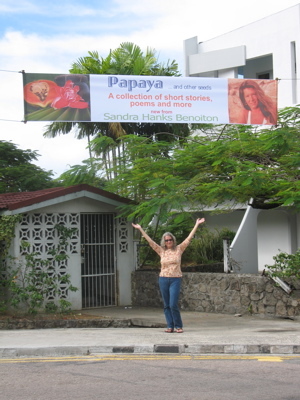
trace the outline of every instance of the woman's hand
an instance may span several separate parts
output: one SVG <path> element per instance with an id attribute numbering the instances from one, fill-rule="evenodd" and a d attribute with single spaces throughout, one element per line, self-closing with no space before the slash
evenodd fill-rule
<path id="1" fill-rule="evenodd" d="M 196 225 L 198 226 L 203 223 L 205 222 L 205 218 L 200 218 L 202 219 L 198 218 L 196 221 Z"/>
<path id="2" fill-rule="evenodd" d="M 136 229 L 140 230 L 141 228 L 142 227 L 138 224 L 133 224 L 132 222 L 132 226 Z"/>

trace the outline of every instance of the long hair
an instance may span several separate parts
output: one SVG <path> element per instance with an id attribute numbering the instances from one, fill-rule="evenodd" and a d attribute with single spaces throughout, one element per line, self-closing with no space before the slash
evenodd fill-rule
<path id="1" fill-rule="evenodd" d="M 246 80 L 240 85 L 239 90 L 239 96 L 243 105 L 246 110 L 250 110 L 250 108 L 245 100 L 244 91 L 247 87 L 255 90 L 257 96 L 259 108 L 267 120 L 272 124 L 276 124 L 277 116 L 277 112 L 274 103 L 270 97 L 266 95 L 262 88 L 258 84 L 258 83 L 253 80 Z"/>
<path id="2" fill-rule="evenodd" d="M 167 232 L 163 234 L 161 240 L 161 247 L 165 250 L 166 250 L 165 239 L 166 236 L 170 236 L 173 240 L 173 244 L 172 249 L 175 249 L 177 244 L 176 242 L 176 238 L 172 233 L 168 232 Z"/>

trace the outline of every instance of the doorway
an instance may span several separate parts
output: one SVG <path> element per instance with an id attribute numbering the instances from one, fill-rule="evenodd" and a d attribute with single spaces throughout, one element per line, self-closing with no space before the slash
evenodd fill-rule
<path id="1" fill-rule="evenodd" d="M 81 216 L 81 269 L 82 295 L 82 308 L 92 308 L 112 306 L 116 306 L 116 266 L 115 231 L 115 217 L 113 213 L 83 213 Z"/>

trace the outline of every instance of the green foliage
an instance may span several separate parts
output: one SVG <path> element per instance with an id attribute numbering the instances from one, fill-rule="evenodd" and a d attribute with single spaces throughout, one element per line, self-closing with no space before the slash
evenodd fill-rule
<path id="1" fill-rule="evenodd" d="M 119 47 L 114 50 L 111 50 L 109 54 L 106 58 L 100 57 L 97 51 L 89 51 L 88 56 L 82 57 L 76 62 L 73 63 L 69 73 L 76 74 L 91 74 L 136 75 L 154 75 L 175 76 L 179 76 L 178 65 L 175 60 L 166 62 L 166 64 L 158 63 L 156 52 L 154 49 L 148 48 L 143 52 L 140 47 L 130 42 L 122 42 Z"/>
<path id="2" fill-rule="evenodd" d="M 0 218 L 0 259 L 3 259 L 6 255 L 10 246 L 11 242 L 15 235 L 15 225 L 21 220 L 22 216 L 20 215 L 1 215 Z"/>
<path id="3" fill-rule="evenodd" d="M 286 278 L 290 278 L 298 280 L 300 279 L 300 248 L 293 254 L 289 254 L 285 252 L 281 252 L 273 257 L 274 263 L 273 265 L 266 265 L 267 269 L 265 273 L 273 277 Z"/>
<path id="4" fill-rule="evenodd" d="M 6 301 L 7 287 L 10 285 L 6 278 L 6 263 L 5 259 L 7 258 L 10 245 L 15 235 L 15 225 L 21 220 L 22 216 L 20 215 L 2 215 L 0 218 L 0 312 L 3 312 L 7 306 Z"/>
<path id="5" fill-rule="evenodd" d="M 66 286 L 68 291 L 75 291 L 79 289 L 71 285 L 70 274 L 59 275 L 55 269 L 55 264 L 67 259 L 66 247 L 74 229 L 67 228 L 61 225 L 56 225 L 59 235 L 59 244 L 47 252 L 49 257 L 43 260 L 38 252 L 30 252 L 30 244 L 26 242 L 21 243 L 22 254 L 25 254 L 24 259 L 24 263 L 20 260 L 17 264 L 15 259 L 10 259 L 5 271 L 5 280 L 1 283 L 9 292 L 8 300 L 6 305 L 18 309 L 20 306 L 25 313 L 35 314 L 44 307 L 46 311 L 57 312 L 55 311 L 65 312 L 70 309 L 71 303 L 61 298 L 57 306 L 53 300 L 45 304 L 45 298 L 49 297 L 54 298 L 60 295 L 60 285 Z"/>
<path id="6" fill-rule="evenodd" d="M 136 202 L 124 208 L 124 215 L 131 219 L 139 219 L 142 225 L 148 225 L 154 216 L 159 220 L 161 224 L 166 223 L 172 214 L 172 210 L 183 211 L 186 203 L 186 197 L 184 193 L 178 189 L 184 182 L 180 176 L 175 174 L 173 158 L 173 152 L 176 147 L 182 147 L 179 141 L 173 143 L 162 141 L 155 141 L 133 135 L 128 135 L 122 139 L 125 143 L 123 157 L 128 161 L 121 172 L 112 180 L 107 183 L 107 190 L 118 193 L 124 197 L 131 198 Z"/>
<path id="7" fill-rule="evenodd" d="M 52 175 L 53 176 L 52 171 L 45 171 L 31 162 L 37 159 L 38 155 L 35 151 L 18 149 L 16 145 L 10 142 L 0 141 L 0 193 L 5 193 L 27 191 L 33 191 L 51 187 L 53 187 Z"/>
<path id="8" fill-rule="evenodd" d="M 71 166 L 68 170 L 61 174 L 57 181 L 65 186 L 70 186 L 80 184 L 86 184 L 100 188 L 105 186 L 105 181 L 97 176 L 94 164 L 89 161 L 91 160 L 84 160 L 81 165 L 75 165 Z"/>
<path id="9" fill-rule="evenodd" d="M 253 127 L 237 126 L 225 126 L 220 133 L 218 140 L 207 137 L 203 141 L 202 137 L 197 138 L 199 145 L 187 146 L 186 151 L 176 158 L 182 166 L 185 161 L 185 168 L 195 172 L 189 172 L 189 180 L 183 189 L 192 188 L 191 197 L 201 199 L 201 203 L 210 204 L 233 200 L 243 203 L 248 201 L 251 197 L 255 199 L 257 205 L 263 208 L 267 206 L 292 205 L 300 208 L 299 187 L 299 171 L 300 159 L 299 155 L 300 145 L 300 129 L 299 121 L 286 122 L 288 115 L 292 116 L 300 109 L 296 107 L 280 112 L 278 126 L 270 128 L 257 130 Z"/>
<path id="10" fill-rule="evenodd" d="M 108 183 L 108 190 L 114 191 L 119 190 L 123 196 L 131 198 L 137 203 L 123 207 L 123 215 L 139 221 L 145 226 L 154 218 L 161 218 L 161 224 L 168 219 L 174 210 L 196 209 L 219 205 L 218 209 L 234 207 L 236 203 L 245 204 L 253 197 L 253 206 L 259 208 L 271 208 L 281 206 L 292 206 L 296 209 L 300 209 L 300 181 L 299 177 L 300 157 L 300 110 L 298 106 L 282 110 L 279 114 L 278 126 L 265 129 L 252 126 L 232 125 L 215 126 L 205 125 L 194 126 L 194 136 L 184 137 L 184 141 L 151 141 L 141 137 L 127 136 L 121 139 L 126 143 L 124 156 L 128 161 L 121 173 Z"/>
<path id="11" fill-rule="evenodd" d="M 193 264 L 199 265 L 204 264 L 208 264 L 218 262 L 223 262 L 224 258 L 223 249 L 223 240 L 226 238 L 233 240 L 235 233 L 226 228 L 220 230 L 210 231 L 206 228 L 202 228 L 199 235 L 193 240 L 186 250 L 183 255 L 183 262 L 187 261 Z"/>

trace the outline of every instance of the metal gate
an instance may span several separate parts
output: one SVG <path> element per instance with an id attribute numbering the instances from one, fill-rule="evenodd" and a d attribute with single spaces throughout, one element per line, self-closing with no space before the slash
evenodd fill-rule
<path id="1" fill-rule="evenodd" d="M 116 305 L 116 288 L 115 253 L 115 239 L 114 214 L 107 213 L 99 214 L 81 214 L 81 250 L 82 256 L 81 269 L 82 291 L 82 308 L 91 308 L 108 306 L 112 306 Z"/>

